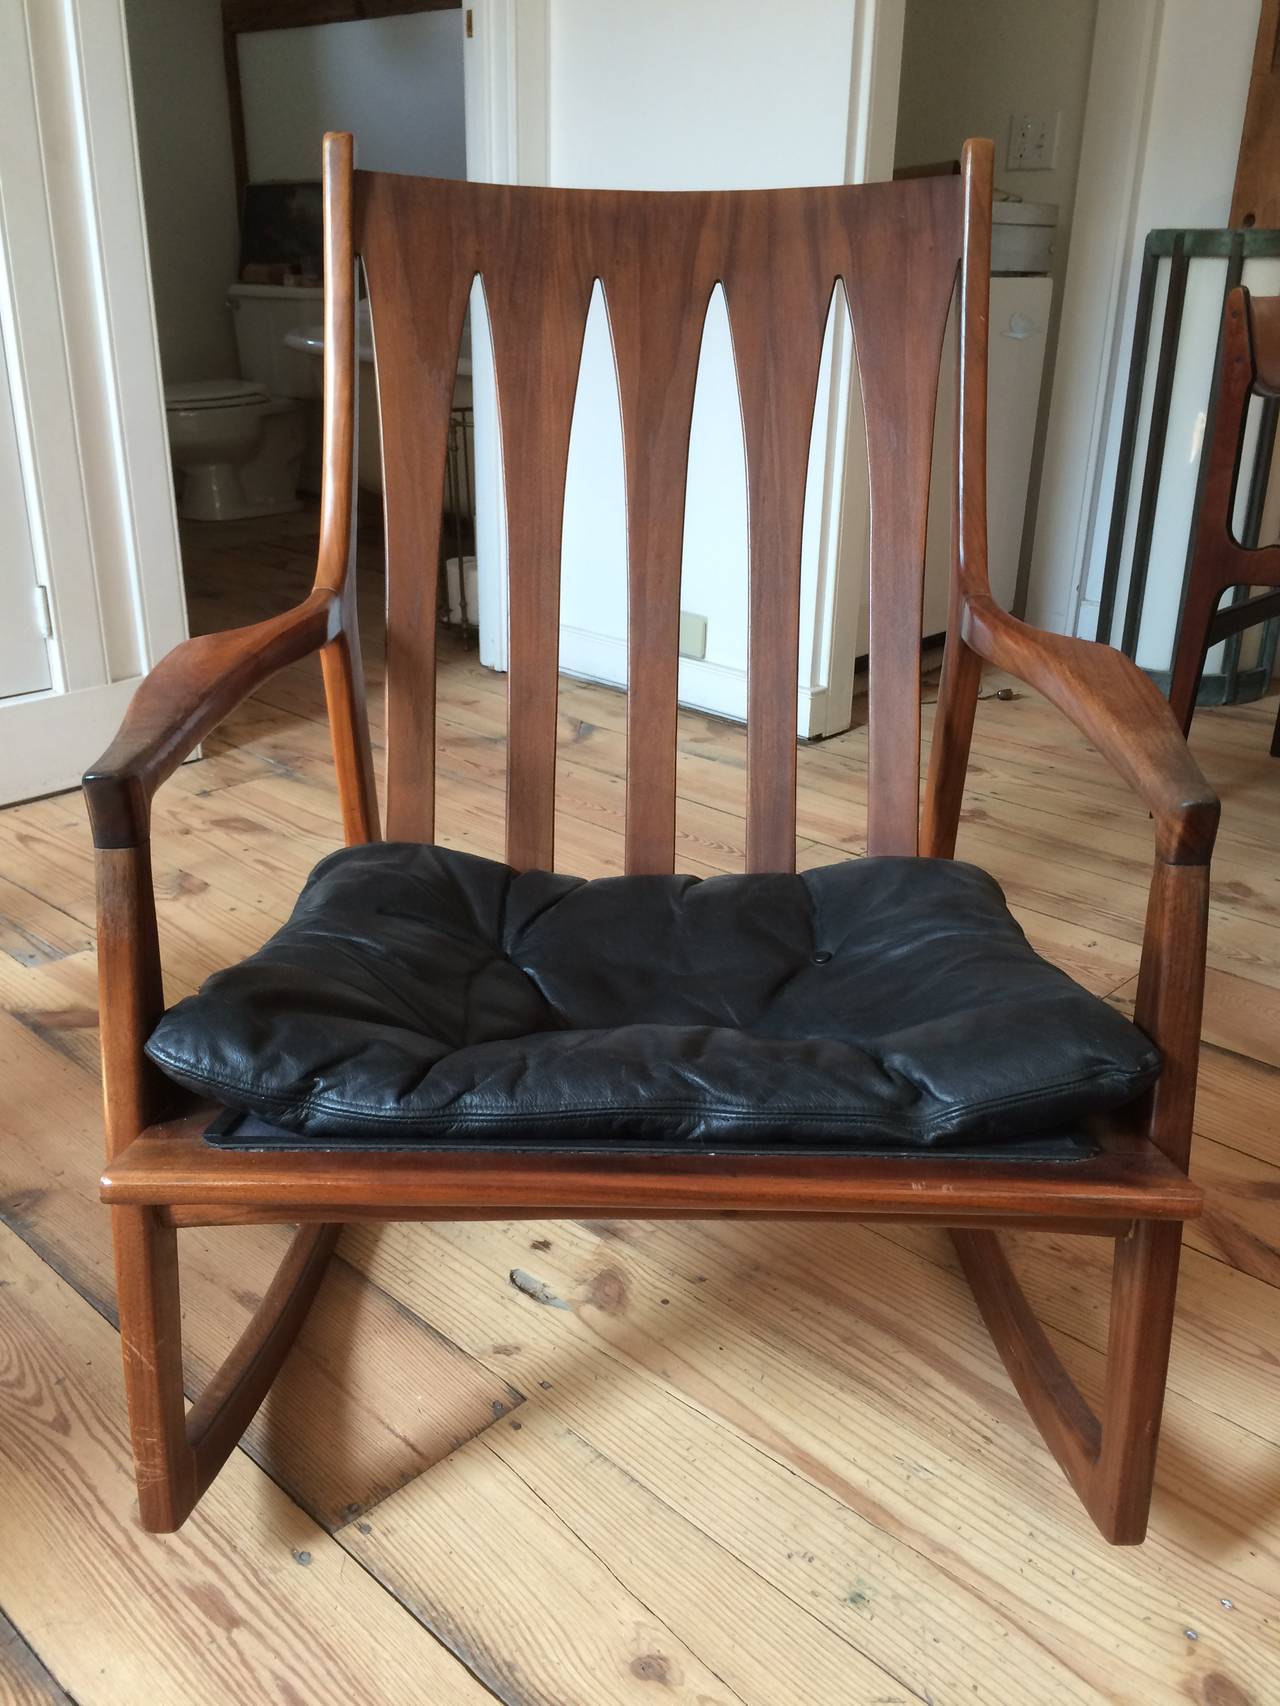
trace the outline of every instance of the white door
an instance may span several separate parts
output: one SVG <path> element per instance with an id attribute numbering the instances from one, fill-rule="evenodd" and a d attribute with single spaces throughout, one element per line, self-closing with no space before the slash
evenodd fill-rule
<path id="1" fill-rule="evenodd" d="M 36 560 L 26 498 L 5 340 L 0 326 L 0 517 L 5 517 L 3 543 L 0 547 L 0 699 L 47 690 L 53 684 L 47 640 L 48 625 L 46 596 L 37 581 Z"/>
<path id="2" fill-rule="evenodd" d="M 141 204 L 122 9 L 99 0 L 0 0 L 0 341 L 4 358 L 0 389 L 0 805 L 72 787 L 108 743 L 142 674 L 185 634 L 185 614 Z M 48 640 L 37 575 L 48 596 Z"/>

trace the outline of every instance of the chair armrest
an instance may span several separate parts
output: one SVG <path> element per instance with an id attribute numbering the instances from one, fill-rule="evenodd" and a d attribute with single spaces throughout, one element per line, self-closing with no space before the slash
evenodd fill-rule
<path id="1" fill-rule="evenodd" d="M 1219 801 L 1200 770 L 1166 701 L 1148 677 L 1127 657 L 1107 645 L 1039 630 L 1008 615 L 984 592 L 965 597 L 960 634 L 972 652 L 1042 693 L 1091 741 L 1143 799 L 1155 821 L 1157 856 L 1166 863 L 1202 865 L 1209 862 L 1218 824 Z"/>
<path id="2" fill-rule="evenodd" d="M 150 801 L 159 786 L 230 711 L 281 668 L 321 648 L 341 632 L 344 606 L 335 592 L 315 590 L 303 602 L 279 616 L 241 628 L 190 639 L 175 647 L 151 670 L 136 690 L 114 741 L 83 778 L 95 847 L 105 849 L 137 846 L 147 839 Z"/>

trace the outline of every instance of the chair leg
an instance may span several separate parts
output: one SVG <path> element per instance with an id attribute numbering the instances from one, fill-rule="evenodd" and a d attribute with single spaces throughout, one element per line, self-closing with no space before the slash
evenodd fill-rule
<path id="1" fill-rule="evenodd" d="M 1181 1241 L 1180 1222 L 1138 1222 L 1126 1237 L 1116 1240 L 1104 1403 L 1098 1419 L 1061 1363 L 1034 1314 L 994 1232 L 954 1230 L 952 1236 L 966 1277 L 1009 1375 L 1049 1447 L 1104 1537 L 1113 1544 L 1139 1544 L 1146 1533 L 1167 1370 Z"/>
<path id="2" fill-rule="evenodd" d="M 154 1208 L 117 1207 L 112 1210 L 118 1308 L 127 1401 L 142 1528 L 150 1532 L 169 1532 L 179 1527 L 194 1504 L 194 1456 L 186 1438 L 177 1247 L 177 1232 L 161 1224 Z"/>
<path id="3" fill-rule="evenodd" d="M 177 1232 L 164 1224 L 153 1207 L 119 1207 L 112 1210 L 121 1340 L 141 1526 L 150 1533 L 174 1532 L 184 1522 L 255 1414 L 294 1340 L 318 1288 L 341 1228 L 332 1224 L 300 1227 L 272 1284 L 228 1358 L 187 1414 L 184 1400 Z"/>

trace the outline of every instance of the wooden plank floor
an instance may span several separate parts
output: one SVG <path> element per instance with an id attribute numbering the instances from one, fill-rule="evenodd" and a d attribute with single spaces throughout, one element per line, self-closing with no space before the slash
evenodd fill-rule
<path id="1" fill-rule="evenodd" d="M 668 1700 L 711 1706 L 1086 1702 L 1280 1703 L 1280 770 L 1267 753 L 1275 700 L 1200 716 L 1193 743 L 1224 798 L 1195 1165 L 1210 1194 L 1207 1215 L 1189 1229 L 1152 1535 L 1142 1550 L 1111 1550 L 1098 1540 L 1015 1400 L 941 1234 L 918 1230 L 748 1224 L 526 1223 L 353 1229 L 281 1382 L 198 1513 L 177 1538 L 146 1538 L 135 1524 L 113 1316 L 107 1217 L 94 1198 L 100 1158 L 91 861 L 82 803 L 71 794 L 0 812 L 0 1168 L 4 1224 L 0 1231 L 0 1700 L 125 1706 L 318 1701 L 598 1706 Z M 163 791 L 154 851 L 169 990 L 176 997 L 268 936 L 339 829 L 316 668 L 305 664 L 274 681 Z M 996 874 L 1035 945 L 1122 1008 L 1134 995 L 1151 827 L 1089 749 L 1033 696 L 980 704 L 961 850 Z M 615 693 L 566 681 L 561 710 L 560 864 L 591 875 L 621 868 L 623 704 Z M 505 750 L 502 682 L 454 649 L 441 676 L 442 840 L 498 854 Z M 284 607 L 307 579 L 311 516 L 188 532 L 194 625 L 221 627 Z M 280 1228 L 183 1233 L 189 1390 L 197 1390 L 261 1296 L 284 1240 Z M 701 873 L 742 868 L 744 747 L 740 730 L 692 713 L 681 720 L 680 865 Z M 1096 1393 L 1106 1332 L 1105 1249 L 1094 1240 L 1023 1237 L 1015 1255 L 1060 1355 Z M 857 729 L 800 755 L 800 861 L 810 866 L 863 850 L 865 738 Z M 362 578 L 375 638 L 381 584 L 372 563 Z"/>

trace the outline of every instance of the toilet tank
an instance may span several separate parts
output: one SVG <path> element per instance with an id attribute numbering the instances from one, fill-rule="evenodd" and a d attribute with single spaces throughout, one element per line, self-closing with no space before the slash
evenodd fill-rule
<path id="1" fill-rule="evenodd" d="M 294 287 L 238 283 L 230 285 L 227 299 L 232 312 L 241 378 L 264 384 L 274 397 L 317 398 L 321 390 L 321 363 L 286 346 L 286 335 L 302 327 L 313 325 L 322 318 L 323 290 L 319 287 Z"/>

